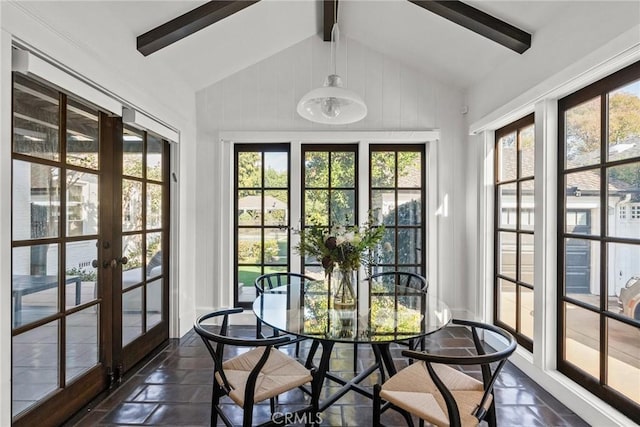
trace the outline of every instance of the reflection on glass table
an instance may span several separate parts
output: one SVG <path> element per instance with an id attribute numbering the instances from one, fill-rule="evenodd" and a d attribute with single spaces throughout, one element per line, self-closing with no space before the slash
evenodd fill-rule
<path id="1" fill-rule="evenodd" d="M 291 287 L 285 286 L 271 290 L 254 301 L 253 308 L 255 313 L 262 321 L 279 330 L 306 337 L 341 342 L 371 343 L 376 342 L 392 342 L 412 338 L 417 338 L 436 331 L 447 324 L 451 316 L 446 304 L 427 294 L 411 288 L 396 286 L 392 283 L 372 283 L 370 287 L 360 283 L 368 289 L 361 288 L 355 309 L 339 309 L 334 307 L 332 296 L 325 281 L 305 282 L 302 287 Z"/>

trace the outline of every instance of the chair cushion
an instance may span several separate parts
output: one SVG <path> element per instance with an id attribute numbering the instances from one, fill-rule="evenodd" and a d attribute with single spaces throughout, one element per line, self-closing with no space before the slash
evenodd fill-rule
<path id="1" fill-rule="evenodd" d="M 448 412 L 444 398 L 433 382 L 427 370 L 424 362 L 418 362 L 410 365 L 396 374 L 383 384 L 380 395 L 383 399 L 437 426 L 449 426 Z M 451 367 L 440 364 L 431 364 L 438 376 L 451 392 L 458 406 L 462 426 L 473 426 L 478 425 L 479 421 L 472 413 L 481 400 L 484 392 L 483 383 Z M 485 408 L 490 406 L 493 397 L 489 396 Z"/>
<path id="2" fill-rule="evenodd" d="M 312 377 L 309 370 L 297 361 L 276 349 L 272 348 L 269 356 L 257 379 L 254 394 L 254 402 L 259 402 L 273 397 L 311 381 Z M 244 408 L 244 397 L 246 382 L 251 371 L 257 364 L 264 353 L 265 348 L 256 348 L 223 362 L 223 369 L 232 389 L 228 396 L 240 406 Z M 220 375 L 216 374 L 217 384 L 224 385 Z"/>

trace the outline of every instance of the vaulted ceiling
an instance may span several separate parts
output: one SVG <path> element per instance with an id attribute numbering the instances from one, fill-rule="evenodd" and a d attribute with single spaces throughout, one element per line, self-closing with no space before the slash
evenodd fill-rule
<path id="1" fill-rule="evenodd" d="M 262 0 L 226 18 L 145 57 L 136 50 L 136 37 L 207 2 L 204 1 L 131 1 L 46 2 L 23 2 L 22 7 L 45 20 L 59 32 L 87 46 L 101 46 L 98 55 L 120 52 L 120 56 L 131 66 L 145 62 L 166 70 L 195 90 L 199 90 L 312 36 L 323 37 L 323 6 L 320 0 Z M 353 39 L 401 62 L 463 88 L 472 85 L 503 62 L 513 60 L 521 55 L 405 0 L 339 0 L 339 21 L 343 38 Z M 473 0 L 466 3 L 532 34 L 532 46 L 536 41 L 536 32 L 551 22 L 556 22 L 571 14 L 574 1 L 485 1 Z"/>

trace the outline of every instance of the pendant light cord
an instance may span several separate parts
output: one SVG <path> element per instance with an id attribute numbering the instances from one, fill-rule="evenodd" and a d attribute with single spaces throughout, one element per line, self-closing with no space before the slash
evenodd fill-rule
<path id="1" fill-rule="evenodd" d="M 337 0 L 334 0 L 334 22 L 332 28 L 331 35 L 330 70 L 330 74 L 337 74 L 336 56 L 337 54 L 337 46 L 339 39 L 339 29 L 337 19 Z"/>

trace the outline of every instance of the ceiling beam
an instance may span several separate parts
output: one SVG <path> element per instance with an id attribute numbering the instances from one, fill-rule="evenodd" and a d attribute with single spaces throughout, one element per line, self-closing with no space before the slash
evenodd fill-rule
<path id="1" fill-rule="evenodd" d="M 338 0 L 323 0 L 324 20 L 324 31 L 323 29 L 324 36 L 323 38 L 325 42 L 330 42 L 332 29 L 334 22 L 337 22 L 337 14 Z"/>
<path id="2" fill-rule="evenodd" d="M 190 11 L 147 32 L 137 37 L 137 50 L 145 56 L 149 55 L 196 32 L 237 12 L 255 3 L 260 0 L 232 0 L 230 1 L 210 1 L 197 8 Z"/>
<path id="3" fill-rule="evenodd" d="M 469 5 L 457 0 L 448 0 L 444 1 L 432 0 L 408 0 L 411 2 L 444 18 L 462 26 L 521 54 L 531 47 L 531 34 L 524 31 Z"/>

